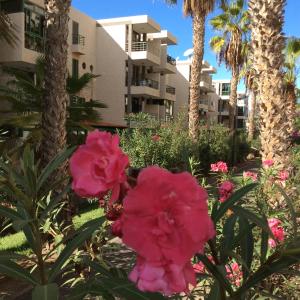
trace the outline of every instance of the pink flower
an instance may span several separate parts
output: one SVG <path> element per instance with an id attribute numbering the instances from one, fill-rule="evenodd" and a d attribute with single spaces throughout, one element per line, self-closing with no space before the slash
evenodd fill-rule
<path id="1" fill-rule="evenodd" d="M 221 161 L 218 162 L 214 164 L 211 164 L 211 171 L 216 172 L 227 173 L 228 171 L 228 167 L 226 163 Z"/>
<path id="2" fill-rule="evenodd" d="M 281 171 L 280 171 L 278 175 L 280 181 L 284 182 L 284 181 L 288 180 L 289 176 L 289 172 L 285 170 Z"/>
<path id="3" fill-rule="evenodd" d="M 190 262 L 182 265 L 178 265 L 173 263 L 157 262 L 150 262 L 141 257 L 137 257 L 137 262 L 134 268 L 130 274 L 129 279 L 137 284 L 137 286 L 141 291 L 158 292 L 168 296 L 177 293 L 184 292 L 182 291 L 188 292 L 189 288 L 189 284 L 196 285 L 195 273 Z"/>
<path id="4" fill-rule="evenodd" d="M 234 262 L 232 264 L 228 265 L 226 265 L 227 278 L 236 286 L 240 286 L 243 275 L 242 271 L 241 271 L 239 266 L 238 263 Z"/>
<path id="5" fill-rule="evenodd" d="M 274 161 L 272 160 L 267 160 L 263 161 L 263 166 L 268 167 L 270 167 L 274 165 Z"/>
<path id="6" fill-rule="evenodd" d="M 246 171 L 248 172 L 243 172 L 243 176 L 245 179 L 249 178 L 253 179 L 251 180 L 255 182 L 256 181 L 257 181 L 258 176 L 257 173 L 252 172 L 250 171 Z"/>
<path id="7" fill-rule="evenodd" d="M 112 202 L 118 198 L 120 189 L 120 184 L 126 182 L 126 175 L 125 171 L 129 163 L 129 159 L 122 151 L 119 146 L 119 137 L 106 132 L 101 132 L 97 130 L 89 133 L 86 140 L 86 143 L 78 148 L 72 156 L 70 160 L 70 169 L 73 179 L 72 188 L 80 197 L 101 197 L 110 190 L 112 190 Z"/>
<path id="8" fill-rule="evenodd" d="M 221 202 L 225 202 L 231 195 L 233 192 L 234 188 L 234 184 L 232 182 L 228 181 L 224 181 L 219 187 L 219 193 L 220 197 L 219 201 Z"/>
<path id="9" fill-rule="evenodd" d="M 160 136 L 158 135 L 153 135 L 152 137 L 152 141 L 157 142 L 160 140 Z"/>
<path id="10" fill-rule="evenodd" d="M 157 167 L 148 167 L 139 174 L 136 187 L 129 191 L 123 202 L 124 207 L 122 216 L 123 226 L 123 242 L 127 245 L 132 248 L 141 256 L 150 261 L 162 261 L 166 260 L 175 264 L 180 265 L 185 264 L 196 252 L 203 252 L 204 244 L 215 235 L 214 226 L 211 219 L 208 214 L 207 199 L 207 192 L 199 186 L 195 178 L 186 172 L 177 174 L 173 174 L 167 170 Z"/>
<path id="11" fill-rule="evenodd" d="M 116 220 L 113 224 L 112 222 L 111 229 L 112 234 L 116 236 L 121 238 L 122 236 L 122 224 L 120 219 Z"/>
<path id="12" fill-rule="evenodd" d="M 276 240 L 276 241 L 273 239 L 269 239 L 268 244 L 269 242 L 269 246 L 273 248 L 276 247 L 277 242 L 275 241 L 280 242 L 284 241 L 284 237 L 285 233 L 284 230 L 281 225 L 281 221 L 279 219 L 275 218 L 270 218 L 272 219 L 268 219 L 268 223 L 269 227 L 273 234 Z"/>

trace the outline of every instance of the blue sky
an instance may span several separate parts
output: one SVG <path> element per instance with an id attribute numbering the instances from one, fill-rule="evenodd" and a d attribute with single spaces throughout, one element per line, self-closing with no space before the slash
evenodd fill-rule
<path id="1" fill-rule="evenodd" d="M 192 28 L 191 19 L 188 17 L 184 17 L 182 13 L 182 0 L 179 0 L 177 6 L 172 6 L 166 5 L 164 0 L 112 0 L 108 1 L 100 0 L 72 0 L 73 6 L 96 19 L 146 14 L 148 15 L 161 25 L 161 29 L 166 29 L 173 33 L 178 38 L 178 45 L 169 47 L 169 51 L 170 55 L 184 59 L 183 55 L 184 51 L 192 47 Z M 300 0 L 287 0 L 286 13 L 286 21 L 284 31 L 287 36 L 296 36 L 300 37 L 299 15 L 300 9 Z M 205 59 L 209 61 L 212 65 L 218 68 L 218 73 L 214 75 L 214 79 L 219 79 L 230 78 L 230 73 L 227 72 L 224 66 L 218 67 L 216 58 L 216 56 L 210 49 L 208 44 L 210 39 L 214 34 L 209 24 L 206 31 L 206 38 Z M 212 15 L 208 15 L 208 20 L 210 19 Z M 239 87 L 242 88 L 242 83 Z"/>

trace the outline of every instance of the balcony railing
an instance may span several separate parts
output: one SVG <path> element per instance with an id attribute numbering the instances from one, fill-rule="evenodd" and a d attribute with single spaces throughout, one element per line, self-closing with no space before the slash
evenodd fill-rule
<path id="1" fill-rule="evenodd" d="M 72 41 L 73 45 L 76 45 L 85 46 L 85 37 L 79 34 L 73 34 L 73 38 Z"/>
<path id="2" fill-rule="evenodd" d="M 153 80 L 149 79 L 142 79 L 144 80 L 134 81 L 133 84 L 135 86 L 144 86 L 149 87 L 155 89 L 159 89 L 159 85 L 158 81 Z"/>
<path id="3" fill-rule="evenodd" d="M 200 99 L 199 104 L 206 105 L 208 105 L 208 99 Z"/>
<path id="4" fill-rule="evenodd" d="M 172 64 L 170 65 L 176 66 L 176 59 L 169 55 L 167 55 L 167 63 Z"/>
<path id="5" fill-rule="evenodd" d="M 132 47 L 131 51 L 147 51 L 148 49 L 148 43 L 146 42 L 132 42 Z M 126 51 L 128 51 L 128 43 L 126 43 Z"/>
<path id="6" fill-rule="evenodd" d="M 221 94 L 223 96 L 229 96 L 230 95 L 230 91 L 222 91 Z"/>
<path id="7" fill-rule="evenodd" d="M 166 92 L 170 94 L 175 95 L 176 91 L 176 88 L 175 87 L 167 86 L 166 87 Z"/>
<path id="8" fill-rule="evenodd" d="M 33 32 L 27 32 L 26 30 L 25 35 L 25 48 L 31 50 L 42 53 L 44 53 L 45 49 L 45 38 L 37 34 L 31 33 Z"/>

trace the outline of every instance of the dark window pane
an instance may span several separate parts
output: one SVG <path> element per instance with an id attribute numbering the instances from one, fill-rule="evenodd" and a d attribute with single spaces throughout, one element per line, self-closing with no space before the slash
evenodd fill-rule
<path id="1" fill-rule="evenodd" d="M 13 13 L 22 12 L 23 10 L 23 4 L 24 0 L 6 0 L 2 1 L 0 0 L 0 9 L 1 11 L 5 11 L 7 13 Z"/>
<path id="2" fill-rule="evenodd" d="M 79 76 L 79 64 L 78 60 L 74 59 L 72 61 L 72 75 L 74 78 L 78 78 Z"/>

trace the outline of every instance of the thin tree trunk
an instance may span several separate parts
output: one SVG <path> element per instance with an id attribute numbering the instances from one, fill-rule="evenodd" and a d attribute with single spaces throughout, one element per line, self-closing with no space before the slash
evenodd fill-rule
<path id="1" fill-rule="evenodd" d="M 288 84 L 286 87 L 286 111 L 288 119 L 288 131 L 291 136 L 295 131 L 295 127 L 296 107 L 297 98 L 296 93 L 296 89 L 294 84 Z"/>
<path id="2" fill-rule="evenodd" d="M 233 132 L 235 129 L 235 121 L 237 102 L 237 90 L 239 79 L 239 73 L 238 68 L 233 68 L 232 71 L 231 88 L 229 102 L 229 127 L 231 132 Z"/>
<path id="3" fill-rule="evenodd" d="M 283 52 L 285 45 L 285 40 L 282 31 L 284 20 L 284 10 L 285 0 L 249 0 L 249 10 L 251 22 L 252 36 L 253 66 L 259 75 L 258 82 L 259 86 L 260 108 L 261 153 L 263 160 L 272 159 L 278 167 L 289 167 L 289 143 L 288 126 L 286 112 L 286 104 L 284 92 L 284 76 L 282 71 L 282 67 L 284 62 Z"/>
<path id="4" fill-rule="evenodd" d="M 193 42 L 194 52 L 192 64 L 191 69 L 190 96 L 189 113 L 189 134 L 195 142 L 198 138 L 199 120 L 199 111 L 200 89 L 200 85 L 202 65 L 204 50 L 205 24 L 205 14 L 199 12 L 195 12 L 193 16 Z"/>
<path id="5" fill-rule="evenodd" d="M 45 60 L 45 90 L 43 111 L 42 118 L 42 138 L 41 147 L 42 165 L 45 165 L 66 147 L 66 125 L 67 109 L 68 95 L 66 90 L 67 68 L 68 46 L 68 33 L 69 11 L 72 0 L 45 0 L 46 35 Z M 64 167 L 61 171 L 63 172 Z"/>
<path id="6" fill-rule="evenodd" d="M 256 92 L 254 91 L 251 92 L 252 96 L 251 107 L 249 117 L 248 140 L 251 141 L 254 139 L 255 126 L 255 122 L 256 106 Z"/>

